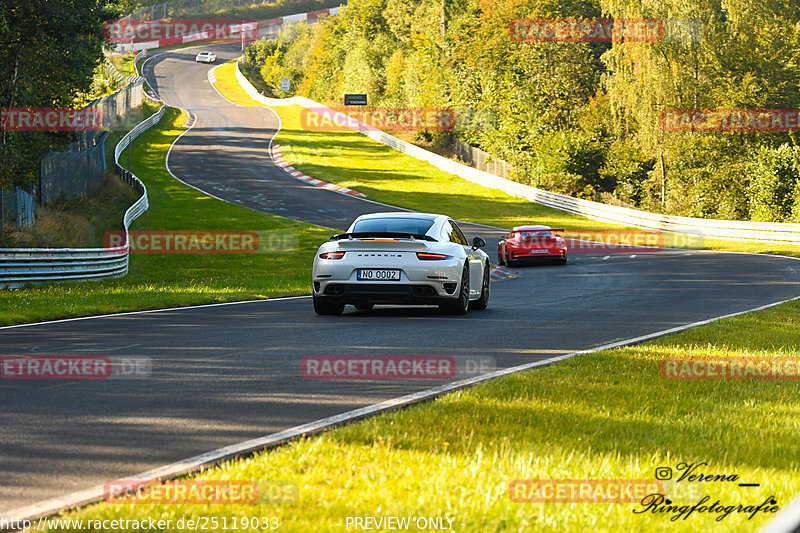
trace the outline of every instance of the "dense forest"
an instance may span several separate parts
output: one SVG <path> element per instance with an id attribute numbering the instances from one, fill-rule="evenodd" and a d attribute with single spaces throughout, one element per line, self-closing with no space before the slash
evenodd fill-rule
<path id="1" fill-rule="evenodd" d="M 367 93 L 372 106 L 451 107 L 460 117 L 453 132 L 420 132 L 422 136 L 445 148 L 455 139 L 471 143 L 514 165 L 517 180 L 554 191 L 595 199 L 608 192 L 621 202 L 652 211 L 691 216 L 768 221 L 800 221 L 800 150 L 797 133 L 789 131 L 672 131 L 662 126 L 662 113 L 671 109 L 783 109 L 800 107 L 800 3 L 781 0 L 701 0 L 697 2 L 662 0 L 351 0 L 341 15 L 314 25 L 294 24 L 276 40 L 257 41 L 246 50 L 245 65 L 249 76 L 259 76 L 278 95 L 281 76 L 293 78 L 293 92 L 327 103 L 341 104 L 343 93 Z M 513 21 L 520 19 L 651 19 L 660 21 L 663 32 L 654 40 L 615 38 L 605 42 L 535 42 L 513 36 Z"/>

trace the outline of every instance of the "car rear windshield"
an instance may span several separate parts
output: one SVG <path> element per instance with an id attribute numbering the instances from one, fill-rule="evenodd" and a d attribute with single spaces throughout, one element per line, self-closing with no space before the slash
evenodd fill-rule
<path id="1" fill-rule="evenodd" d="M 428 219 L 416 218 L 401 218 L 394 217 L 390 218 L 373 218 L 361 220 L 355 224 L 351 232 L 354 233 L 405 233 L 425 235 L 433 225 L 434 221 Z"/>
<path id="2" fill-rule="evenodd" d="M 552 237 L 552 230 L 539 230 L 537 231 L 524 231 L 516 232 L 520 237 L 524 239 L 528 239 L 546 237 Z"/>

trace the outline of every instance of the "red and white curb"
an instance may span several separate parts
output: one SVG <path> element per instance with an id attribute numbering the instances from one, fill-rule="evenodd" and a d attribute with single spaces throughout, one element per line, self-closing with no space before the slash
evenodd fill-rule
<path id="1" fill-rule="evenodd" d="M 193 112 L 187 110 L 187 119 L 184 125 L 183 126 L 184 128 L 191 129 L 196 121 L 196 117 Z"/>
<path id="2" fill-rule="evenodd" d="M 501 281 L 507 279 L 518 277 L 519 273 L 513 270 L 503 267 L 499 266 L 491 269 L 491 279 L 494 281 Z"/>
<path id="3" fill-rule="evenodd" d="M 297 179 L 312 185 L 323 188 L 342 194 L 364 198 L 367 196 L 357 191 L 348 188 L 333 184 L 313 178 L 297 170 L 285 161 L 279 145 L 275 144 L 272 150 L 272 156 L 275 162 L 280 168 L 293 177 Z"/>

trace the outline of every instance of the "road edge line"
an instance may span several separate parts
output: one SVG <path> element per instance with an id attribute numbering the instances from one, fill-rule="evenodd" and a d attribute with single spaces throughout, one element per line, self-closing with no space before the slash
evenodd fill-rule
<path id="1" fill-rule="evenodd" d="M 800 300 L 800 296 L 791 298 L 753 308 L 663 330 L 628 339 L 512 367 L 428 389 L 308 423 L 262 437 L 231 445 L 131 476 L 126 476 L 126 480 L 149 482 L 161 481 L 198 472 L 227 460 L 249 456 L 261 451 L 273 449 L 301 437 L 314 435 L 373 415 L 380 414 L 434 399 L 444 394 L 471 387 L 484 382 L 528 370 L 545 367 L 578 356 L 633 345 L 715 322 L 721 320 L 771 308 L 794 301 Z M 105 485 L 99 485 L 94 487 L 10 511 L 0 519 L 8 520 L 34 520 L 103 501 Z"/>

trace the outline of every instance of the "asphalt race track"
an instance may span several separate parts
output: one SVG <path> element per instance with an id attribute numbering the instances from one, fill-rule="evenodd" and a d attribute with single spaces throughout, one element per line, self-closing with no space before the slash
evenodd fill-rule
<path id="1" fill-rule="evenodd" d="M 342 317 L 319 317 L 313 314 L 309 297 L 146 313 L 0 329 L 1 354 L 75 354 L 151 358 L 153 374 L 146 380 L 0 381 L 0 514 L 25 505 L 134 474 L 187 457 L 439 384 L 435 381 L 363 381 L 307 380 L 300 375 L 300 359 L 313 355 L 443 355 L 493 357 L 499 367 L 517 365 L 783 300 L 800 294 L 800 261 L 777 257 L 664 250 L 658 253 L 601 255 L 573 254 L 567 267 L 547 266 L 519 269 L 520 276 L 493 285 L 490 309 L 460 317 L 446 317 L 429 308 L 379 308 L 370 312 L 349 311 Z M 196 126 L 176 144 L 169 161 L 172 172 L 186 182 L 216 196 L 252 208 L 342 230 L 356 215 L 388 208 L 310 186 L 283 174 L 271 161 L 266 150 L 277 127 L 276 116 L 267 109 L 234 107 L 214 92 L 206 77 L 211 65 L 194 63 L 194 51 L 167 53 L 148 61 L 149 79 L 168 104 L 189 109 L 197 118 Z M 213 46 L 221 60 L 237 56 L 238 45 Z M 500 232 L 468 225 L 466 233 L 496 237 Z M 494 259 L 495 239 L 487 247 Z"/>

